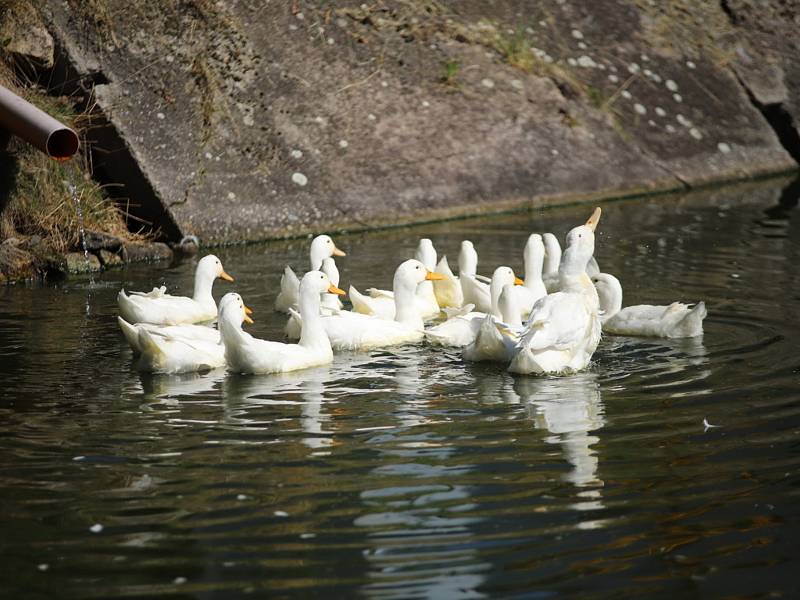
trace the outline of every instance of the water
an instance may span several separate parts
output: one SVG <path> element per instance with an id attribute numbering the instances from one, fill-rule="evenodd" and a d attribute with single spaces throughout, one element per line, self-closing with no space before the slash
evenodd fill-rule
<path id="1" fill-rule="evenodd" d="M 797 597 L 797 540 L 800 530 L 800 358 L 797 341 L 800 334 L 800 227 L 794 194 L 766 182 L 691 196 L 605 203 L 596 250 L 600 266 L 621 278 L 628 303 L 706 300 L 706 336 L 692 340 L 602 339 L 591 370 L 570 378 L 515 377 L 492 365 L 465 365 L 456 353 L 420 346 L 338 356 L 332 366 L 285 376 L 154 376 L 137 374 L 115 323 L 117 289 L 147 289 L 165 283 L 173 293 L 191 293 L 194 263 L 144 265 L 98 275 L 88 314 L 82 280 L 47 286 L 19 285 L 0 289 L 0 475 L 2 486 L 0 594 L 9 597 L 241 597 L 252 594 L 282 597 L 455 598 L 506 597 Z M 481 257 L 479 272 L 488 273 L 502 260 L 521 272 L 521 249 L 530 230 L 563 232 L 589 215 L 585 206 L 335 238 L 349 256 L 339 261 L 343 286 L 389 285 L 395 263 L 412 253 L 419 236 L 431 237 L 440 252 L 455 253 L 462 238 L 473 239 Z M 284 263 L 306 268 L 307 241 L 218 250 L 236 284 L 216 283 L 215 295 L 236 288 L 255 311 L 254 335 L 279 337 L 284 318 L 270 311 Z"/>
<path id="2" fill-rule="evenodd" d="M 89 257 L 89 252 L 86 243 L 82 209 L 80 199 L 80 192 L 74 184 L 66 183 L 67 187 L 69 191 L 74 204 L 75 204 L 78 220 L 78 228 L 79 238 L 82 248 L 84 256 L 86 272 L 89 273 L 90 284 L 94 284 L 94 278 L 92 274 L 92 269 Z"/>

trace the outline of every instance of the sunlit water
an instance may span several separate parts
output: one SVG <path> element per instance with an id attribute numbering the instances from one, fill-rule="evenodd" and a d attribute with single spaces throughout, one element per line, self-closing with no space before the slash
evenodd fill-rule
<path id="1" fill-rule="evenodd" d="M 780 201 L 780 188 L 768 183 L 677 197 L 606 203 L 596 250 L 601 267 L 622 279 L 626 304 L 705 300 L 709 310 L 704 338 L 678 341 L 604 337 L 589 371 L 569 378 L 514 377 L 496 366 L 464 364 L 458 353 L 420 345 L 361 354 L 337 355 L 332 366 L 285 376 L 238 376 L 219 372 L 193 376 L 152 376 L 137 373 L 115 322 L 117 289 L 148 289 L 164 283 L 172 293 L 190 293 L 195 261 L 137 266 L 58 284 L 0 287 L 0 559 L 0 594 L 10 597 L 234 597 L 252 594 L 280 597 L 454 598 L 509 597 L 797 597 L 800 468 L 800 222 L 790 194 Z M 521 272 L 521 250 L 530 231 L 564 232 L 589 216 L 585 206 L 335 238 L 349 256 L 339 261 L 343 287 L 390 286 L 393 269 L 425 235 L 455 262 L 460 239 L 475 241 L 483 274 L 504 262 Z M 255 311 L 254 335 L 278 339 L 285 319 L 271 310 L 285 263 L 306 269 L 307 241 L 217 250 L 236 283 L 216 282 L 215 297 L 235 288 Z"/>

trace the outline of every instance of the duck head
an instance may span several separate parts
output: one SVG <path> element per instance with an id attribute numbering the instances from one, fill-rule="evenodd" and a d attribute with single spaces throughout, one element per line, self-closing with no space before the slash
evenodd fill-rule
<path id="1" fill-rule="evenodd" d="M 238 293 L 232 292 L 224 295 L 219 304 L 219 321 L 220 331 L 229 326 L 240 328 L 243 322 L 251 324 L 255 321 L 248 316 L 253 312 L 244 303 L 242 298 Z"/>
<path id="2" fill-rule="evenodd" d="M 524 251 L 525 278 L 527 283 L 529 278 L 541 278 L 545 253 L 545 248 L 541 234 L 537 233 L 533 233 L 529 237 L 526 243 Z"/>
<path id="3" fill-rule="evenodd" d="M 589 219 L 585 224 L 574 228 L 568 233 L 566 238 L 567 248 L 562 255 L 559 272 L 563 272 L 569 275 L 574 275 L 584 273 L 588 262 L 594 253 L 595 237 L 594 233 L 600 218 L 601 210 L 598 206 L 594 211 Z"/>
<path id="4" fill-rule="evenodd" d="M 318 297 L 324 293 L 329 293 L 339 295 L 345 295 L 345 292 L 334 285 L 327 274 L 321 271 L 316 270 L 307 272 L 300 281 L 300 293 L 301 297 L 305 294 L 315 295 Z"/>
<path id="5" fill-rule="evenodd" d="M 437 254 L 435 249 L 431 240 L 427 238 L 422 238 L 419 242 L 415 255 L 416 260 L 420 261 L 429 270 L 435 269 L 437 261 Z"/>
<path id="6" fill-rule="evenodd" d="M 503 288 L 507 285 L 522 285 L 523 281 L 516 276 L 512 268 L 505 266 L 500 266 L 495 269 L 492 276 L 490 287 L 490 294 L 493 314 L 498 318 L 502 318 L 501 312 L 499 306 L 499 298 Z"/>
<path id="7" fill-rule="evenodd" d="M 319 270 L 324 259 L 333 256 L 347 256 L 344 252 L 336 247 L 331 237 L 327 235 L 318 235 L 312 241 L 310 251 L 310 256 L 311 270 Z"/>
<path id="8" fill-rule="evenodd" d="M 543 269 L 543 274 L 555 274 L 558 270 L 562 254 L 562 249 L 555 235 L 551 233 L 545 233 L 542 237 L 545 250 L 544 264 Z"/>
<path id="9" fill-rule="evenodd" d="M 206 255 L 198 262 L 196 270 L 196 278 L 202 277 L 212 281 L 217 278 L 220 278 L 230 282 L 234 281 L 233 277 L 226 273 L 219 258 L 214 255 Z"/>
<path id="10" fill-rule="evenodd" d="M 470 240 L 463 240 L 461 244 L 458 262 L 459 268 L 459 274 L 472 275 L 474 276 L 477 272 L 478 256 L 473 244 Z"/>
<path id="11" fill-rule="evenodd" d="M 421 261 L 414 259 L 409 259 L 397 267 L 394 277 L 394 289 L 396 293 L 398 288 L 415 290 L 417 285 L 427 280 L 431 281 L 444 279 L 443 275 L 430 271 Z"/>

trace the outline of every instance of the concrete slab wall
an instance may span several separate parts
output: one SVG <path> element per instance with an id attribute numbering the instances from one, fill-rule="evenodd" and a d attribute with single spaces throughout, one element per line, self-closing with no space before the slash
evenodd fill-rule
<path id="1" fill-rule="evenodd" d="M 778 102 L 790 115 L 797 109 L 800 92 L 798 72 L 759 11 L 724 3 L 554 0 L 534 3 L 510 0 L 414 0 L 361 3 L 275 0 L 95 2 L 46 1 L 53 36 L 78 72 L 94 71 L 96 102 L 115 134 L 98 139 L 97 166 L 111 179 L 125 183 L 133 211 L 161 226 L 169 238 L 194 233 L 206 244 L 256 240 L 323 230 L 401 223 L 548 203 L 673 189 L 790 170 L 798 167 L 758 105 Z M 773 19 L 790 30 L 797 16 L 782 15 L 775 0 Z M 759 77 L 759 65 L 769 65 L 769 78 Z M 749 17 L 736 19 L 734 9 Z"/>

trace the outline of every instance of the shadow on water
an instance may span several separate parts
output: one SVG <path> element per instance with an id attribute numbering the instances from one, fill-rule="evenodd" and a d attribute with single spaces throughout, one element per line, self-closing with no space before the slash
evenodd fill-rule
<path id="1" fill-rule="evenodd" d="M 786 219 L 790 218 L 792 212 L 797 206 L 800 199 L 800 175 L 792 181 L 782 190 L 777 204 L 763 211 L 770 219 Z"/>

